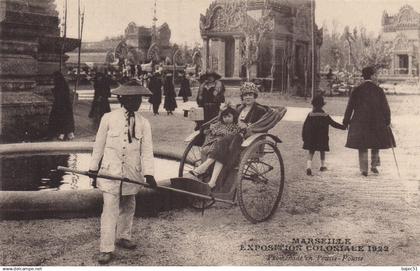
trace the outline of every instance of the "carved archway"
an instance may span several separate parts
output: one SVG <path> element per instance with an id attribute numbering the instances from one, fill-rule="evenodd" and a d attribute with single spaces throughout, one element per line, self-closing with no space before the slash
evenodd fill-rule
<path id="1" fill-rule="evenodd" d="M 410 49 L 410 45 L 408 39 L 404 34 L 401 33 L 397 35 L 393 42 L 393 50 L 395 51 L 399 51 L 408 52 Z"/>
<path id="2" fill-rule="evenodd" d="M 192 59 L 193 65 L 196 65 L 196 67 L 200 67 L 201 69 L 202 65 L 202 58 L 201 51 L 199 50 L 195 50 L 193 54 Z"/>
<path id="3" fill-rule="evenodd" d="M 150 47 L 147 54 L 147 58 L 150 60 L 155 61 L 153 62 L 158 63 L 160 59 L 159 51 L 159 47 L 158 47 L 157 43 L 153 43 Z"/>
<path id="4" fill-rule="evenodd" d="M 107 64 L 111 64 L 115 62 L 115 59 L 114 52 L 115 51 L 112 50 L 108 51 L 106 55 L 105 62 Z"/>
<path id="5" fill-rule="evenodd" d="M 140 61 L 140 59 L 138 54 L 135 48 L 129 48 L 127 55 L 127 61 L 129 65 L 138 65 Z"/>
<path id="6" fill-rule="evenodd" d="M 128 47 L 125 41 L 121 41 L 117 46 L 114 53 L 116 59 L 123 60 L 127 58 L 128 51 Z"/>

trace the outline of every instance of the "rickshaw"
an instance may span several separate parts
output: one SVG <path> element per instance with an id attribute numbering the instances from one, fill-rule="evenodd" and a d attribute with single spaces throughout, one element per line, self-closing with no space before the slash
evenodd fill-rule
<path id="1" fill-rule="evenodd" d="M 194 132 L 185 139 L 187 145 L 180 162 L 178 177 L 170 179 L 168 185 L 158 185 L 155 189 L 180 193 L 188 196 L 190 206 L 203 212 L 216 202 L 220 202 L 235 205 L 239 204 L 242 213 L 246 219 L 253 223 L 265 221 L 272 217 L 281 200 L 285 179 L 283 159 L 277 145 L 282 142 L 276 135 L 271 134 L 267 131 L 272 128 L 282 119 L 286 112 L 286 107 L 275 110 L 269 108 L 266 114 L 258 121 L 247 128 L 253 134 L 243 139 L 239 156 L 234 166 L 229 168 L 220 177 L 213 192 L 206 183 L 208 179 L 199 180 L 187 173 L 202 163 L 205 159 L 201 152 L 203 132 L 216 118 L 202 125 L 200 129 Z M 58 166 L 58 170 L 86 175 L 92 177 L 98 177 L 113 180 L 118 180 L 143 186 L 150 187 L 147 183 L 111 175 L 107 175 Z"/>
<path id="2" fill-rule="evenodd" d="M 257 132 L 246 138 L 242 141 L 240 154 L 234 166 L 227 172 L 219 177 L 216 186 L 210 194 L 215 198 L 225 200 L 233 205 L 239 204 L 242 213 L 246 219 L 253 223 L 261 222 L 269 219 L 275 212 L 280 202 L 284 186 L 285 178 L 283 159 L 277 145 L 282 142 L 276 135 L 271 134 L 266 131 L 260 131 L 256 129 Z M 203 136 L 203 131 L 208 128 L 214 119 L 202 125 L 200 129 L 189 135 L 185 140 L 187 145 L 181 159 L 178 174 L 179 178 L 186 178 L 192 182 L 196 181 L 205 183 L 209 181 L 210 176 L 202 180 L 195 180 L 189 172 L 201 164 L 207 158 L 201 153 L 201 148 Z M 281 108 L 277 110 L 270 109 L 273 116 L 262 120 L 268 127 L 272 128 L 279 122 L 286 112 L 286 108 Z M 217 201 L 213 200 L 208 200 L 191 197 L 189 202 L 191 207 L 202 211 L 211 206 Z M 183 183 L 174 179 L 171 185 L 188 191 L 188 187 Z M 204 190 L 199 192 L 204 193 L 209 192 Z M 197 192 L 197 188 L 192 189 Z"/>

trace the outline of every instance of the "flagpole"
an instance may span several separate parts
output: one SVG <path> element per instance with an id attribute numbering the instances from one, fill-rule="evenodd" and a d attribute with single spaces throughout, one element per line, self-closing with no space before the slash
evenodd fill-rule
<path id="1" fill-rule="evenodd" d="M 68 4 L 67 0 L 65 0 L 64 20 L 64 26 L 63 37 L 61 49 L 60 56 L 60 63 L 59 68 L 60 72 L 62 71 L 63 59 L 64 50 L 65 44 L 66 35 L 67 25 L 67 4 Z"/>
<path id="2" fill-rule="evenodd" d="M 73 102 L 75 102 L 77 92 L 79 81 L 80 76 L 80 72 L 81 56 L 82 45 L 83 27 L 84 23 L 85 7 L 83 10 L 83 13 L 80 14 L 80 8 L 79 11 L 79 18 L 80 24 L 79 35 L 80 43 L 78 51 L 78 59 L 77 70 L 76 81 L 74 91 L 74 98 Z"/>
<path id="3" fill-rule="evenodd" d="M 80 39 L 80 34 L 81 36 L 80 31 L 80 21 L 81 17 L 80 19 L 81 14 L 80 5 L 80 0 L 78 0 L 78 39 Z"/>
<path id="4" fill-rule="evenodd" d="M 80 44 L 78 50 L 78 60 L 77 65 L 76 80 L 74 88 L 74 95 L 76 95 L 77 90 L 79 81 L 80 71 L 80 61 L 81 43 L 81 31 L 80 27 L 81 19 L 80 0 L 78 0 L 78 39 L 80 40 Z"/>
<path id="5" fill-rule="evenodd" d="M 311 86 L 311 93 L 312 99 L 314 98 L 315 94 L 315 40 L 314 36 L 315 26 L 315 13 L 314 8 L 315 10 L 314 1 L 316 0 L 311 0 L 311 33 L 312 51 L 311 58 L 312 56 L 311 65 L 311 73 L 312 71 L 311 78 L 312 83 Z"/>

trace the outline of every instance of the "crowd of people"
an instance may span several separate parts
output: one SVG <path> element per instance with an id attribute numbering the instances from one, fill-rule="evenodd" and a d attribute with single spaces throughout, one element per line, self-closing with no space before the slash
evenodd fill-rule
<path id="1" fill-rule="evenodd" d="M 105 74 L 97 73 L 94 82 L 94 96 L 89 116 L 98 127 L 89 170 L 94 177 L 97 173 L 121 176 L 123 181 L 98 179 L 97 184 L 103 195 L 104 204 L 101 219 L 101 234 L 99 263 L 106 264 L 112 260 L 115 246 L 133 250 L 136 246 L 131 240 L 131 230 L 135 207 L 135 195 L 139 190 L 139 186 L 125 182 L 124 180 L 146 181 L 152 188 L 157 186 L 154 178 L 153 147 L 150 123 L 139 111 L 143 96 L 147 96 L 149 101 L 153 106 L 153 114 L 158 116 L 163 93 L 165 97 L 163 107 L 171 116 L 177 106 L 173 74 L 156 72 L 149 75 L 145 81 L 131 80 L 111 90 L 110 81 Z M 379 150 L 396 147 L 395 141 L 390 127 L 391 119 L 390 109 L 384 91 L 374 83 L 375 71 L 372 67 L 365 67 L 362 72 L 363 82 L 352 91 L 341 125 L 334 121 L 323 108 L 326 103 L 321 95 L 315 96 L 312 101 L 313 108 L 304 122 L 302 130 L 303 149 L 308 151 L 306 174 L 312 177 L 312 162 L 315 152 L 320 152 L 321 162 L 320 172 L 326 171 L 326 152 L 330 151 L 329 142 L 329 126 L 348 131 L 346 147 L 358 150 L 361 176 L 369 176 L 368 150 L 371 149 L 371 158 L 370 171 L 377 175 L 380 163 Z M 225 103 L 225 88 L 217 72 L 209 71 L 200 77 L 201 84 L 198 90 L 196 101 L 198 107 L 203 109 L 203 119 L 197 122 L 196 130 L 200 130 L 204 138 L 200 144 L 203 163 L 190 172 L 189 177 L 201 180 L 207 179 L 210 191 L 216 188 L 238 161 L 243 140 L 252 134 L 251 126 L 263 118 L 269 112 L 269 107 L 257 103 L 259 91 L 257 86 L 250 82 L 243 83 L 240 88 L 241 103 L 235 106 Z M 59 71 L 54 74 L 54 101 L 50 118 L 50 132 L 61 140 L 74 138 L 74 120 L 70 90 L 63 76 Z M 181 87 L 178 95 L 182 97 L 184 102 L 192 95 L 188 78 L 184 75 L 181 81 Z M 111 112 L 108 99 L 113 94 L 117 96 L 122 108 Z"/>
<path id="2" fill-rule="evenodd" d="M 177 95 L 175 90 L 173 74 L 156 71 L 153 73 L 146 73 L 117 79 L 118 75 L 105 69 L 100 71 L 94 70 L 85 70 L 83 78 L 87 80 L 88 84 L 93 84 L 94 94 L 90 110 L 88 116 L 92 121 L 92 128 L 97 129 L 103 115 L 111 111 L 109 99 L 111 96 L 111 88 L 115 88 L 132 80 L 136 80 L 141 85 L 149 88 L 152 93 L 148 101 L 152 105 L 154 116 L 159 115 L 159 109 L 162 102 L 162 93 L 164 97 L 164 102 L 163 107 L 166 111 L 168 115 L 172 115 L 177 106 L 176 99 Z M 48 139 L 56 138 L 61 141 L 74 139 L 74 126 L 73 105 L 74 93 L 70 90 L 69 85 L 63 74 L 58 71 L 53 74 L 54 86 L 52 90 L 53 98 L 53 105 L 50 114 L 48 132 Z M 182 72 L 179 81 L 180 87 L 178 96 L 182 98 L 183 102 L 187 102 L 192 95 L 190 84 L 190 80 L 184 71 Z"/>
<path id="3" fill-rule="evenodd" d="M 371 171 L 377 174 L 380 163 L 379 149 L 394 147 L 395 141 L 390 128 L 390 112 L 384 91 L 371 81 L 375 74 L 375 69 L 368 67 L 362 70 L 362 76 L 364 80 L 351 94 L 342 124 L 335 122 L 323 109 L 325 102 L 321 94 L 312 100 L 313 110 L 308 114 L 302 129 L 303 148 L 308 151 L 307 167 L 306 171 L 307 175 L 312 175 L 312 162 L 315 151 L 320 151 L 321 164 L 320 171 L 326 171 L 325 160 L 325 153 L 329 151 L 328 136 L 330 126 L 343 130 L 350 128 L 346 147 L 359 150 L 360 170 L 364 176 L 368 176 L 367 149 L 371 149 Z M 218 139 L 235 131 L 236 125 L 244 129 L 244 123 L 252 123 L 258 120 L 265 112 L 264 107 L 258 104 L 254 105 L 259 89 L 252 83 L 245 83 L 241 88 L 241 95 L 242 105 L 234 109 L 239 112 L 238 117 L 229 107 L 220 113 L 220 107 L 225 101 L 225 88 L 220 79 L 220 75 L 213 71 L 208 71 L 200 76 L 200 86 L 196 97 L 197 106 L 203 108 L 204 119 L 197 121 L 196 130 L 209 121 L 219 116 L 219 123 L 211 125 L 210 129 L 206 131 L 207 139 L 204 144 L 209 159 L 198 168 L 190 173 L 195 176 L 204 176 L 209 166 L 214 164 L 215 173 L 211 179 L 210 186 L 215 187 L 217 177 L 225 163 L 223 155 L 216 153 Z M 71 91 L 63 75 L 56 71 L 53 75 L 54 85 L 52 91 L 54 100 L 49 120 L 49 129 L 50 137 L 56 137 L 60 140 L 73 140 L 75 127 L 74 122 Z M 172 73 L 163 74 L 159 71 L 147 74 L 144 80 L 136 80 L 140 85 L 148 88 L 151 92 L 148 101 L 152 104 L 154 116 L 159 115 L 159 108 L 162 102 L 162 92 L 165 97 L 163 107 L 168 115 L 172 115 L 177 106 L 174 82 Z M 93 84 L 94 95 L 89 114 L 95 128 L 97 129 L 104 114 L 111 111 L 109 102 L 112 80 L 106 73 L 96 72 Z M 189 80 L 184 72 L 181 77 L 179 94 L 185 103 L 192 95 Z"/>

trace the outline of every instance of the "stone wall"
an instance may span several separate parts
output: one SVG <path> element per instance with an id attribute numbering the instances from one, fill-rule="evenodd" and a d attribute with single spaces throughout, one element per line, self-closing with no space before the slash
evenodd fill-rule
<path id="1" fill-rule="evenodd" d="M 65 58 L 59 56 L 64 52 L 72 50 L 79 45 L 80 41 L 71 39 L 65 40 L 59 37 L 59 23 L 58 14 L 55 8 L 54 0 L 0 0 L 0 64 L 1 118 L 0 141 L 19 141 L 46 136 L 46 131 L 51 103 L 47 98 L 37 94 L 51 88 L 52 79 L 51 74 L 60 68 L 60 60 Z"/>

